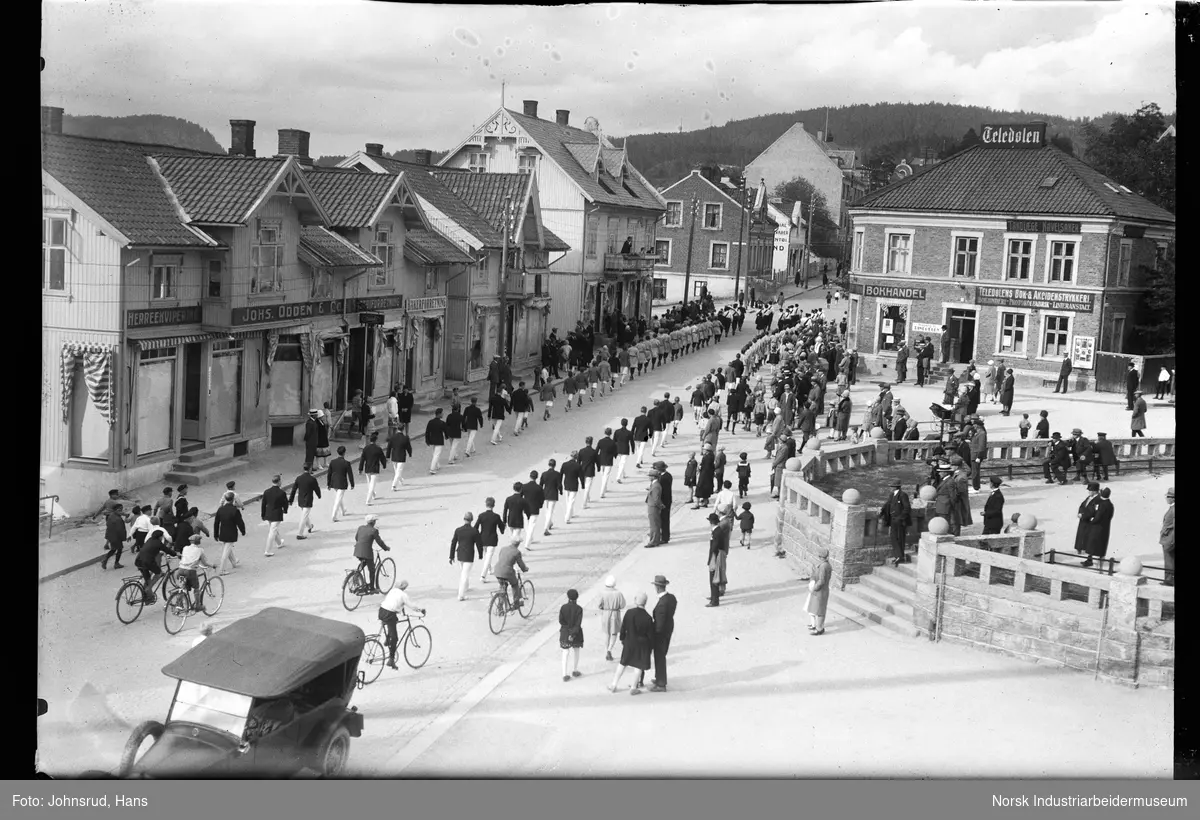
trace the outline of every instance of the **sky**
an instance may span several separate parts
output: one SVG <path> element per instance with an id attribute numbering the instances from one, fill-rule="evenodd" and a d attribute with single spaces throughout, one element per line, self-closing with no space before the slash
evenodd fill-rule
<path id="1" fill-rule="evenodd" d="M 608 136 L 695 129 L 760 115 L 808 108 L 882 102 L 957 103 L 1076 117 L 1134 111 L 1145 101 L 1156 101 L 1165 112 L 1175 111 L 1174 5 L 1156 0 L 1127 0 L 1118 3 L 1046 2 L 965 3 L 946 0 L 815 5 L 668 6 L 617 4 L 559 6 L 385 4 L 342 0 L 46 0 L 43 7 L 42 104 L 63 107 L 68 115 L 167 114 L 199 123 L 228 148 L 230 119 L 255 119 L 258 154 L 271 153 L 280 127 L 309 130 L 311 155 L 346 154 L 378 141 L 389 151 L 404 148 L 451 149 L 501 105 L 520 110 L 524 99 L 538 100 L 540 117 L 568 108 L 573 125 L 595 116 Z"/>

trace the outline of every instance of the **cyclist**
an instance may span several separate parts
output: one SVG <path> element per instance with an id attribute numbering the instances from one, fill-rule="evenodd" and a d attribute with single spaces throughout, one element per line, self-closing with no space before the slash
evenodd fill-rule
<path id="1" fill-rule="evenodd" d="M 397 624 L 400 616 L 407 616 L 409 609 L 425 614 L 426 609 L 414 607 L 406 591 L 409 585 L 408 580 L 401 580 L 385 597 L 379 608 L 378 615 L 381 622 L 385 625 L 387 633 L 386 640 L 386 645 L 389 651 L 389 659 L 387 664 L 390 668 L 397 669 L 395 658 L 398 644 Z"/>
<path id="2" fill-rule="evenodd" d="M 183 547 L 179 569 L 185 573 L 185 589 L 197 591 L 193 605 L 193 610 L 203 610 L 202 598 L 203 590 L 198 582 L 197 567 L 203 567 L 207 569 L 216 570 L 216 566 L 208 563 L 203 549 L 199 546 L 202 539 L 199 534 L 193 534 L 189 539 L 188 545 Z"/>
<path id="3" fill-rule="evenodd" d="M 164 542 L 163 537 L 166 533 L 164 529 L 158 528 L 152 532 L 136 555 L 135 566 L 140 572 L 143 580 L 144 592 L 144 599 L 146 603 L 153 603 L 155 599 L 152 589 L 155 581 L 162 573 L 159 563 L 159 555 L 164 552 L 173 556 L 179 555 L 173 548 Z"/>
<path id="4" fill-rule="evenodd" d="M 363 591 L 367 594 L 378 591 L 376 584 L 374 555 L 372 545 L 376 542 L 383 551 L 390 551 L 389 547 L 384 543 L 375 524 L 379 517 L 374 514 L 368 514 L 365 519 L 365 523 L 357 529 L 355 539 L 354 556 L 359 559 L 359 571 L 366 570 L 367 588 Z"/>
<path id="5" fill-rule="evenodd" d="M 497 555 L 493 568 L 493 575 L 499 582 L 502 590 L 511 586 L 513 590 L 512 603 L 512 608 L 519 609 L 521 604 L 521 592 L 520 585 L 516 577 L 515 567 L 519 567 L 524 573 L 529 571 L 523 559 L 520 549 L 520 539 L 518 535 L 509 545 L 502 548 Z"/>

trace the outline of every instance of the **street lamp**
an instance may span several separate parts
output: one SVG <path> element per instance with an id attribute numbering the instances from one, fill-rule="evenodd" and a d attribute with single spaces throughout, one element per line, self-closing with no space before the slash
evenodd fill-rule
<path id="1" fill-rule="evenodd" d="M 685 291 L 683 300 L 683 304 L 687 306 L 690 290 L 690 273 L 692 261 L 692 256 L 695 226 L 699 203 L 694 196 L 691 203 L 691 223 L 688 249 L 685 272 Z"/>

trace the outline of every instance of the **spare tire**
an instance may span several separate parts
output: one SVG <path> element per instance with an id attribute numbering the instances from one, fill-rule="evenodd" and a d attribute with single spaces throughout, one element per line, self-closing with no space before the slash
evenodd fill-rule
<path id="1" fill-rule="evenodd" d="M 135 727 L 125 746 L 117 772 L 117 777 L 126 778 L 131 774 L 134 765 L 140 757 L 139 753 L 146 738 L 150 737 L 156 742 L 160 739 L 164 731 L 163 723 L 153 720 L 146 720 Z"/>

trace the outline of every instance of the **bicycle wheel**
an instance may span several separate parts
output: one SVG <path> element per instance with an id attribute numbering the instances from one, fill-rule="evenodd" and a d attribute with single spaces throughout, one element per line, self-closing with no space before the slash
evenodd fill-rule
<path id="1" fill-rule="evenodd" d="M 118 619 L 125 624 L 131 623 L 139 617 L 144 606 L 144 589 L 139 581 L 127 581 L 120 588 L 116 597 L 116 607 Z"/>
<path id="2" fill-rule="evenodd" d="M 535 593 L 534 585 L 528 580 L 524 580 L 522 584 L 522 599 L 521 606 L 518 610 L 522 618 L 528 619 L 532 616 Z"/>
<path id="3" fill-rule="evenodd" d="M 342 601 L 345 609 L 349 611 L 353 611 L 358 607 L 361 602 L 363 595 L 362 589 L 365 584 L 360 571 L 356 570 L 347 574 L 342 587 Z"/>
<path id="4" fill-rule="evenodd" d="M 170 595 L 164 610 L 164 625 L 167 632 L 172 635 L 176 634 L 182 629 L 191 610 L 192 603 L 188 594 L 182 590 L 177 590 Z"/>
<path id="5" fill-rule="evenodd" d="M 424 666 L 430 656 L 432 648 L 432 637 L 428 628 L 423 625 L 413 626 L 407 633 L 403 649 L 405 660 L 411 668 L 418 669 Z"/>
<path id="6" fill-rule="evenodd" d="M 205 615 L 210 617 L 216 615 L 222 607 L 225 591 L 223 578 L 217 576 L 213 576 L 207 579 L 203 589 L 203 610 Z"/>
<path id="7" fill-rule="evenodd" d="M 391 558 L 385 558 L 381 562 L 377 570 L 376 581 L 377 586 L 381 593 L 386 594 L 392 589 L 396 581 L 396 566 L 394 562 Z"/>
<path id="8" fill-rule="evenodd" d="M 360 662 L 360 670 L 363 674 L 363 684 L 370 684 L 377 680 L 387 659 L 386 649 L 378 638 L 370 637 L 365 642 Z"/>
<path id="9" fill-rule="evenodd" d="M 508 609 L 508 601 L 503 591 L 499 591 L 494 593 L 488 607 L 489 626 L 493 634 L 500 634 L 504 627 L 507 619 Z"/>

